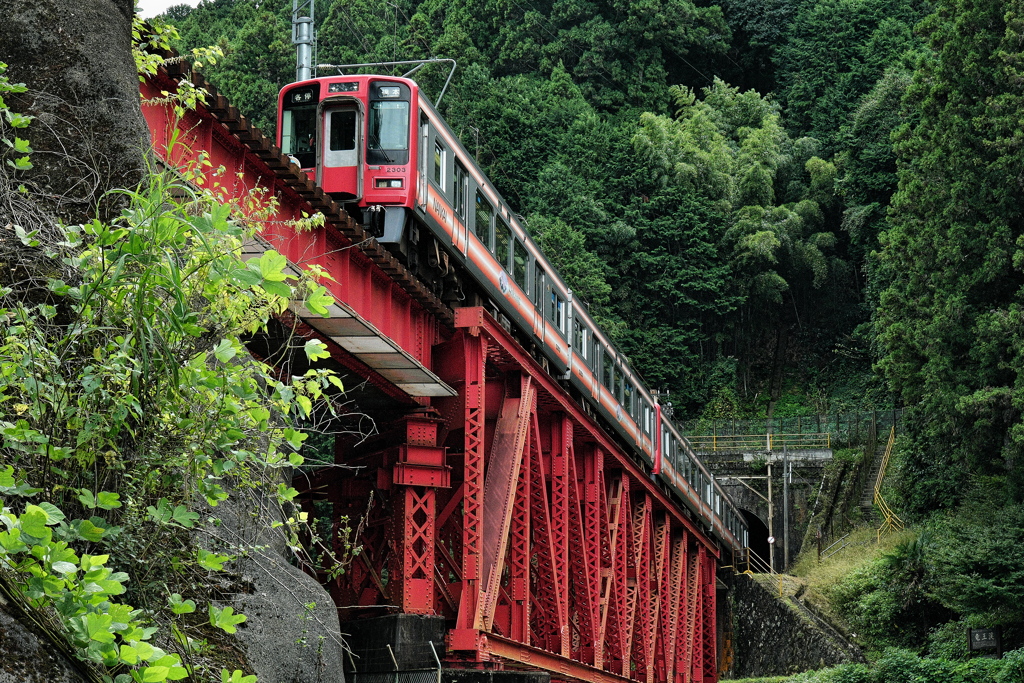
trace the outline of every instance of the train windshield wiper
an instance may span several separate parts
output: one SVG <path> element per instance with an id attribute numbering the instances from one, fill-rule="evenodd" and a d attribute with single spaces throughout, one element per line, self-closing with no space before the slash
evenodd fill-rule
<path id="1" fill-rule="evenodd" d="M 370 135 L 372 145 L 375 145 L 375 151 L 378 151 L 384 158 L 386 163 L 390 164 L 394 162 L 393 161 L 382 147 L 379 137 L 375 134 L 371 132 Z"/>

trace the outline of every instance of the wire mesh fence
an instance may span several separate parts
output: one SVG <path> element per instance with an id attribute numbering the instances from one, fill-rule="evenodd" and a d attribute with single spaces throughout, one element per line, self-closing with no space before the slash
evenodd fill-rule
<path id="1" fill-rule="evenodd" d="M 855 412 L 760 419 L 700 419 L 685 421 L 679 424 L 684 434 L 697 450 L 723 450 L 721 445 L 731 444 L 733 449 L 779 450 L 782 446 L 808 448 L 842 448 L 874 443 L 880 434 L 887 434 L 891 427 L 898 424 L 902 417 L 903 409 L 881 411 Z"/>

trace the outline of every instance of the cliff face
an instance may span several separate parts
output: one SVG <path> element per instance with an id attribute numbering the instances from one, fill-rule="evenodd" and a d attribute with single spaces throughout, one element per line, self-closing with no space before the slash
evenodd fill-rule
<path id="1" fill-rule="evenodd" d="M 10 81 L 27 85 L 29 91 L 4 98 L 13 111 L 36 117 L 28 131 L 20 137 L 30 137 L 33 169 L 18 174 L 18 181 L 34 193 L 33 202 L 67 223 L 80 223 L 95 217 L 99 206 L 101 218 L 109 218 L 117 200 L 103 197 L 110 189 L 135 187 L 142 179 L 149 137 L 139 108 L 138 79 L 131 52 L 133 0 L 5 0 L 0 28 L 0 61 L 8 63 Z M 0 202 L 0 220 L 31 228 L 19 214 L 18 195 Z"/>
<path id="2" fill-rule="evenodd" d="M 92 680 L 83 676 L 77 663 L 65 655 L 42 633 L 27 626 L 15 616 L 19 613 L 8 604 L 0 601 L 0 652 L 4 653 L 0 661 L 0 683 L 85 683 Z"/>

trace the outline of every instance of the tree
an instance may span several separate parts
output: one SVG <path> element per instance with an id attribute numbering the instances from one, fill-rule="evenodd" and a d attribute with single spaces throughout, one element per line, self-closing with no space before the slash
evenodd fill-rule
<path id="1" fill-rule="evenodd" d="M 1020 203 L 1020 178 L 1024 173 L 1024 148 L 1016 114 L 1024 105 L 1020 63 L 1021 3 L 986 0 L 943 0 L 921 26 L 933 55 L 921 59 L 905 101 L 919 111 L 920 120 L 902 125 L 896 135 L 900 186 L 892 201 L 889 230 L 882 234 L 878 274 L 884 284 L 875 318 L 880 352 L 878 367 L 905 405 L 914 406 L 907 419 L 908 432 L 902 465 L 903 489 L 908 509 L 919 512 L 956 503 L 967 489 L 965 482 L 972 475 L 1008 476 L 1018 497 L 1024 494 L 1024 472 L 1021 468 L 1024 426 L 1021 421 L 1024 344 L 1020 325 L 1024 311 L 1024 217 Z"/>
<path id="2" fill-rule="evenodd" d="M 841 126 L 854 110 L 859 100 L 903 53 L 918 46 L 920 41 L 911 34 L 915 23 L 924 16 L 926 5 L 918 0 L 826 0 L 802 3 L 786 33 L 785 42 L 777 48 L 778 93 L 791 130 L 820 140 L 829 156 L 835 149 L 837 135 Z"/>

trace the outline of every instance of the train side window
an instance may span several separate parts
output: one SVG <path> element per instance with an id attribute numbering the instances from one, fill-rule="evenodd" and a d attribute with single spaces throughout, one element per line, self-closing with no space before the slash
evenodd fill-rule
<path id="1" fill-rule="evenodd" d="M 564 336 L 566 331 L 565 318 L 565 301 L 552 289 L 549 298 L 549 318 L 561 334 Z"/>
<path id="2" fill-rule="evenodd" d="M 623 374 L 620 368 L 615 367 L 614 374 L 614 390 L 613 392 L 617 401 L 621 404 L 623 403 Z"/>
<path id="3" fill-rule="evenodd" d="M 580 318 L 575 318 L 573 324 L 573 346 L 579 355 L 585 360 L 587 357 L 587 331 Z"/>
<path id="4" fill-rule="evenodd" d="M 495 255 L 502 267 L 507 271 L 509 270 L 511 232 L 509 228 L 501 217 L 495 218 Z"/>
<path id="5" fill-rule="evenodd" d="M 483 244 L 489 251 L 493 251 L 493 244 L 491 238 L 491 226 L 493 215 L 493 209 L 478 189 L 475 194 L 475 231 L 478 237 Z"/>
<path id="6" fill-rule="evenodd" d="M 442 190 L 442 192 L 446 191 L 446 172 L 445 174 L 447 151 L 440 142 L 435 141 L 434 152 L 434 164 L 433 175 L 435 184 Z"/>
<path id="7" fill-rule="evenodd" d="M 469 191 L 468 182 L 468 174 L 460 164 L 456 163 L 455 168 L 454 209 L 457 214 L 464 219 L 466 218 L 467 203 Z"/>
<path id="8" fill-rule="evenodd" d="M 534 294 L 533 299 L 543 316 L 544 295 L 545 285 L 545 274 L 539 263 L 535 262 L 534 283 Z"/>
<path id="9" fill-rule="evenodd" d="M 523 291 L 527 291 L 527 267 L 529 260 L 529 255 L 525 245 L 521 242 L 515 239 L 513 249 L 513 278 Z"/>
<path id="10" fill-rule="evenodd" d="M 632 417 L 634 416 L 634 400 L 633 402 L 634 392 L 632 384 L 626 380 L 624 387 L 624 406 L 628 414 Z"/>
<path id="11" fill-rule="evenodd" d="M 609 391 L 613 390 L 612 378 L 613 376 L 613 365 L 611 357 L 607 352 L 603 352 L 602 359 L 602 383 Z"/>

